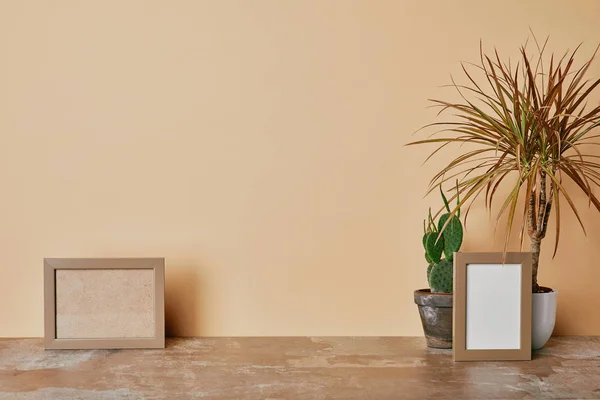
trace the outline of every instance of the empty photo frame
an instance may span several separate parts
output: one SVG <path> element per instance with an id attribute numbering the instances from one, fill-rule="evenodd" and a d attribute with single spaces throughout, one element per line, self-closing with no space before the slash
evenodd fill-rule
<path id="1" fill-rule="evenodd" d="M 468 361 L 487 360 L 492 361 L 515 360 L 531 360 L 531 314 L 532 310 L 531 271 L 531 253 L 507 253 L 503 262 L 503 253 L 454 253 L 454 291 L 453 306 L 454 310 L 453 331 L 453 361 Z"/>
<path id="2" fill-rule="evenodd" d="M 164 307 L 164 258 L 46 258 L 44 262 L 45 349 L 103 349 L 126 348 L 165 348 Z"/>

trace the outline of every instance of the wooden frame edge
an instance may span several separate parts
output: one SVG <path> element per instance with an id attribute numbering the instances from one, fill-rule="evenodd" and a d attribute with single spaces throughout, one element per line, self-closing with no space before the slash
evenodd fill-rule
<path id="1" fill-rule="evenodd" d="M 164 305 L 165 283 L 165 258 L 44 258 L 44 346 L 46 350 L 61 349 L 118 349 L 137 348 L 152 349 L 165 348 L 165 309 Z M 152 269 L 154 273 L 154 289 L 155 335 L 151 338 L 104 338 L 60 339 L 56 338 L 56 273 L 57 269 Z"/>
<path id="2" fill-rule="evenodd" d="M 453 312 L 453 361 L 515 361 L 520 360 L 524 361 L 531 360 L 531 347 L 532 299 L 531 284 L 532 256 L 530 252 L 512 252 L 506 253 L 505 264 L 521 264 L 521 311 L 520 320 L 521 328 L 520 349 L 512 349 L 466 350 L 466 264 L 495 264 L 502 263 L 503 252 L 495 252 L 493 253 L 454 253 Z"/>

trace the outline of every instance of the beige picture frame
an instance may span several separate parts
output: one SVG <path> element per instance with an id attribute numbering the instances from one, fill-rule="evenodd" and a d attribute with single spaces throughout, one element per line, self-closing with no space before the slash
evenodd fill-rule
<path id="1" fill-rule="evenodd" d="M 44 344 L 46 349 L 116 349 L 139 348 L 165 348 L 164 290 L 165 282 L 165 258 L 44 258 Z M 129 320 L 139 317 L 136 325 Z M 117 309 L 112 314 L 110 306 Z M 60 310 L 68 310 L 61 315 Z M 137 337 L 135 332 L 142 332 Z"/>
<path id="2" fill-rule="evenodd" d="M 504 261 L 502 252 L 496 253 L 455 253 L 454 257 L 453 334 L 453 361 L 498 361 L 521 360 L 531 360 L 532 290 L 531 292 L 532 272 L 531 268 L 532 260 L 532 253 L 522 252 L 508 252 Z M 475 265 L 479 267 L 487 265 L 506 268 L 514 264 L 520 265 L 520 287 L 512 288 L 512 293 L 520 292 L 520 307 L 516 305 L 520 312 L 519 324 L 520 334 L 518 348 L 502 349 L 495 348 L 483 349 L 467 349 L 467 322 L 468 314 L 467 310 L 468 272 L 468 265 Z"/>

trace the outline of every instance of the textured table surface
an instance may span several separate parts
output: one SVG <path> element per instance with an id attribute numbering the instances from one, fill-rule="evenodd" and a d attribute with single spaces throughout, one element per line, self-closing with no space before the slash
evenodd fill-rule
<path id="1" fill-rule="evenodd" d="M 536 352 L 531 362 L 498 362 L 452 363 L 450 351 L 426 349 L 423 338 L 389 337 L 299 337 L 295 338 L 186 338 L 168 339 L 166 350 L 119 350 L 43 351 L 41 339 L 0 339 L 0 399 L 90 399 L 414 399 L 600 399 L 600 337 L 554 337 L 543 350 Z"/>

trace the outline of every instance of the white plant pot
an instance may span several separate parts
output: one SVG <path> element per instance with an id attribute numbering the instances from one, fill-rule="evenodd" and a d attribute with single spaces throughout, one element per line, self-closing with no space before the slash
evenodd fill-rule
<path id="1" fill-rule="evenodd" d="M 542 348 L 549 339 L 552 334 L 555 325 L 557 302 L 557 292 L 555 289 L 547 293 L 532 293 L 532 348 L 535 350 Z"/>

